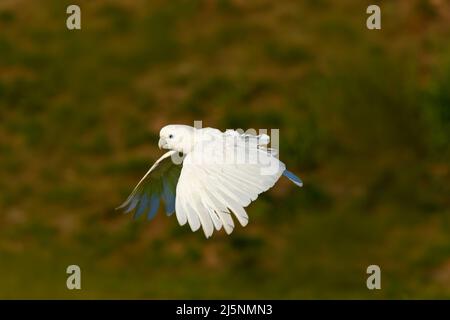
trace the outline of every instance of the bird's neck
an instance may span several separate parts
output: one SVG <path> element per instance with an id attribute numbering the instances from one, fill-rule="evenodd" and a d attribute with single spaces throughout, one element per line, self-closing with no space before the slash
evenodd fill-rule
<path id="1" fill-rule="evenodd" d="M 193 149 L 197 140 L 195 132 L 190 132 L 185 134 L 181 143 L 179 147 L 179 150 L 175 150 L 184 154 L 189 154 Z"/>

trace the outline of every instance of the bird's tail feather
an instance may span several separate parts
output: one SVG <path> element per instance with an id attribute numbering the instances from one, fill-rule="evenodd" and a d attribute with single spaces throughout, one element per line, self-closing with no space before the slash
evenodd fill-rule
<path id="1" fill-rule="evenodd" d="M 295 184 L 300 187 L 304 186 L 303 185 L 303 183 L 301 179 L 297 176 L 291 172 L 287 170 L 286 169 L 283 173 L 283 175 L 293 182 Z"/>

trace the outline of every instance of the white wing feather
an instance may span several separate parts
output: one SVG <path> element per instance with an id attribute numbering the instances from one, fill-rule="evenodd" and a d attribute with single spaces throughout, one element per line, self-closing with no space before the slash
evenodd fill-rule
<path id="1" fill-rule="evenodd" d="M 225 139 L 229 133 L 219 134 L 215 131 L 208 131 L 208 138 L 201 142 L 197 143 L 193 151 L 186 156 L 176 189 L 176 213 L 178 221 L 183 226 L 187 221 L 194 232 L 202 227 L 206 237 L 210 237 L 215 229 L 219 230 L 223 227 L 229 235 L 233 230 L 234 224 L 231 215 L 231 211 L 243 227 L 248 224 L 248 216 L 244 208 L 257 198 L 259 194 L 267 190 L 273 186 L 285 170 L 285 166 L 269 150 L 259 147 L 268 143 L 265 137 L 259 143 L 257 138 L 254 145 L 244 144 L 249 141 L 248 135 L 237 136 L 237 140 L 231 143 Z M 238 159 L 248 157 L 244 163 L 235 161 L 224 161 L 224 153 L 235 154 Z M 261 169 L 269 163 L 277 169 L 270 173 L 263 173 Z"/>

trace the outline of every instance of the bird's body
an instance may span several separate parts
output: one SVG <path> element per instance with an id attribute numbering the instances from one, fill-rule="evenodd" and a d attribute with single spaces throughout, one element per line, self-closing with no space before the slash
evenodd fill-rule
<path id="1" fill-rule="evenodd" d="M 257 198 L 259 194 L 266 191 L 274 185 L 282 174 L 299 186 L 303 186 L 301 180 L 286 169 L 284 164 L 276 158 L 276 151 L 266 147 L 270 140 L 267 135 L 249 135 L 230 130 L 223 132 L 217 129 L 209 128 L 199 129 L 183 125 L 168 125 L 161 129 L 159 147 L 170 150 L 158 159 L 138 184 L 129 197 L 119 208 L 129 212 L 136 208 L 135 218 L 147 212 L 148 219 L 153 218 L 158 210 L 160 198 L 164 200 L 167 214 L 170 215 L 175 211 L 180 226 L 188 222 L 193 232 L 202 227 L 206 237 L 210 237 L 214 231 L 223 228 L 228 235 L 233 231 L 234 225 L 232 213 L 244 227 L 248 222 L 248 216 L 244 208 Z"/>

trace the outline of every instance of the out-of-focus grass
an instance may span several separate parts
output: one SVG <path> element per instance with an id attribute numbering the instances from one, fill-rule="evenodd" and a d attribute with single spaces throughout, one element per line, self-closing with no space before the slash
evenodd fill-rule
<path id="1" fill-rule="evenodd" d="M 383 30 L 369 32 L 365 27 L 365 4 L 352 1 L 183 1 L 82 1 L 82 31 L 69 32 L 65 27 L 65 1 L 8 1 L 0 3 L 0 277 L 0 298 L 449 298 L 450 268 L 449 138 L 450 82 L 448 4 L 425 0 L 382 4 Z M 161 152 L 156 149 L 158 131 L 164 124 L 181 122 L 190 124 L 201 119 L 205 125 L 220 128 L 280 128 L 280 157 L 305 180 L 305 187 L 299 190 L 284 180 L 248 208 L 251 221 L 246 228 L 237 227 L 230 238 L 221 233 L 208 240 L 160 212 L 153 222 L 138 221 L 114 211 Z M 65 268 L 72 263 L 82 266 L 82 292 L 67 291 Z M 370 263 L 382 266 L 382 291 L 367 291 L 365 269 Z"/>

